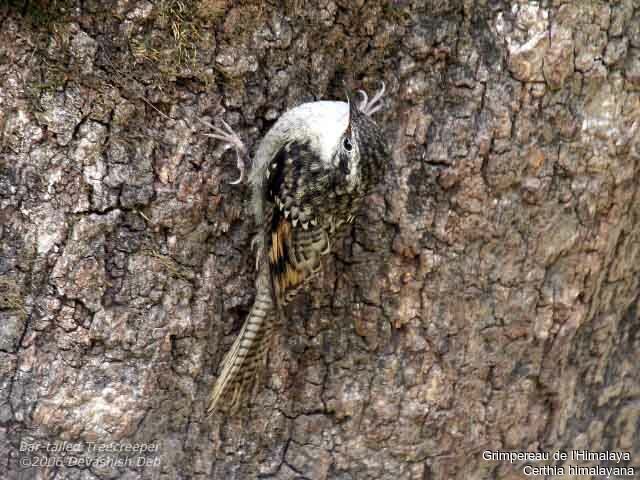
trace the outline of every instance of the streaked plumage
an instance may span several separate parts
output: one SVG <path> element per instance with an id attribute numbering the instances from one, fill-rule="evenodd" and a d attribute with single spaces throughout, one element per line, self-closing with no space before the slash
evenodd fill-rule
<path id="1" fill-rule="evenodd" d="M 221 372 L 214 386 L 208 408 L 210 414 L 216 409 L 235 411 L 249 398 L 267 354 L 273 332 L 276 316 L 321 269 L 322 261 L 346 226 L 351 223 L 364 197 L 383 177 L 389 158 L 389 150 L 378 127 L 364 112 L 375 111 L 380 95 L 367 105 L 366 99 L 359 111 L 352 103 L 323 101 L 304 104 L 284 113 L 263 139 L 258 149 L 249 178 L 253 188 L 253 206 L 257 224 L 262 228 L 257 237 L 258 251 L 258 277 L 256 283 L 257 295 L 252 309 L 239 335 L 223 362 Z"/>

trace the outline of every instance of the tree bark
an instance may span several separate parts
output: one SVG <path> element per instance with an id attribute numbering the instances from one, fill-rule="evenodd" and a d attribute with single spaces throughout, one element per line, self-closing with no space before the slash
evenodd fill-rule
<path id="1" fill-rule="evenodd" d="M 517 479 L 534 467 L 562 468 L 569 479 L 569 466 L 640 468 L 640 4 L 639 0 L 560 2 L 326 0 L 248 1 L 30 0 L 0 7 L 0 458 L 5 478 L 70 479 Z M 237 176 L 234 154 L 208 137 L 199 119 L 228 121 L 253 150 L 280 113 L 307 100 L 344 99 L 343 82 L 372 93 L 384 80 L 388 92 L 383 111 L 375 115 L 393 150 L 389 172 L 327 264 L 322 278 L 290 307 L 271 351 L 262 387 L 251 407 L 234 417 L 202 415 L 219 365 L 252 303 L 255 272 L 250 242 L 255 230 L 247 187 L 228 184 Z M 496 460 L 494 452 L 548 452 L 549 461 Z M 622 460 L 572 458 L 571 450 L 626 452 Z"/>

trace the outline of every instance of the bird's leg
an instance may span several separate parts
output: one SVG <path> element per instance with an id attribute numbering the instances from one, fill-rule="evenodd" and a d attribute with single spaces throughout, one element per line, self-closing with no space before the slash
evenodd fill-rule
<path id="1" fill-rule="evenodd" d="M 246 165 L 247 150 L 241 139 L 229 125 L 222 119 L 220 119 L 223 128 L 215 126 L 210 123 L 200 119 L 200 121 L 215 133 L 204 135 L 206 136 L 220 140 L 227 143 L 235 149 L 237 160 L 237 167 L 240 172 L 239 178 L 230 184 L 238 184 L 243 181 Z"/>
<path id="2" fill-rule="evenodd" d="M 320 253 L 321 257 L 322 256 L 329 254 L 331 250 L 331 240 L 329 236 L 326 231 L 323 231 L 325 238 L 326 244 L 326 248 L 322 251 Z"/>
<path id="3" fill-rule="evenodd" d="M 381 84 L 382 84 L 381 88 L 374 96 L 370 101 L 365 91 L 361 90 L 357 91 L 363 95 L 363 99 L 359 107 L 359 110 L 366 115 L 370 116 L 381 109 L 382 107 L 383 96 L 385 92 L 386 87 L 384 82 L 382 80 Z"/>
<path id="4" fill-rule="evenodd" d="M 263 244 L 262 239 L 259 235 L 258 233 L 253 239 L 251 243 L 251 247 L 253 251 L 254 249 L 256 253 L 256 271 L 258 271 L 262 257 L 263 251 Z"/>

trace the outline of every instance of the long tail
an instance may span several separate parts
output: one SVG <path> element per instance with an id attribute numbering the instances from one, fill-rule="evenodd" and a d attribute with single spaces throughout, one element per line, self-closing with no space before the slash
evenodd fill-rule
<path id="1" fill-rule="evenodd" d="M 212 391 L 206 413 L 210 415 L 216 410 L 221 410 L 233 413 L 239 409 L 243 401 L 249 399 L 264 364 L 273 333 L 275 321 L 275 311 L 268 271 L 265 265 L 261 265 L 257 281 L 257 294 L 250 312 L 238 336 L 223 361 L 221 370 Z"/>

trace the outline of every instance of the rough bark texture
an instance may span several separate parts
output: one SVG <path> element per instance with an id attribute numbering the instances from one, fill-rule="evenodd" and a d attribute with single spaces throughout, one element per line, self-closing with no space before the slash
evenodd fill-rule
<path id="1" fill-rule="evenodd" d="M 32 0 L 0 7 L 0 464 L 3 478 L 123 479 L 378 479 L 523 478 L 523 462 L 484 461 L 482 451 L 624 450 L 632 458 L 617 465 L 640 467 L 640 274 L 640 0 L 561 2 L 317 0 L 243 1 Z M 249 188 L 228 185 L 237 174 L 233 153 L 206 137 L 198 118 L 225 118 L 253 148 L 280 113 L 306 100 L 343 98 L 342 80 L 372 92 L 384 79 L 389 91 L 385 110 L 376 115 L 394 149 L 391 171 L 314 287 L 294 304 L 272 350 L 263 390 L 241 417 L 203 419 L 203 410 L 219 364 L 252 303 L 254 278 Z M 159 466 L 24 467 L 25 447 L 64 440 L 83 446 L 82 456 L 97 459 L 86 444 L 158 443 Z M 567 462 L 563 464 L 611 466 L 608 462 Z M 41 458 L 61 455 L 39 450 Z"/>

